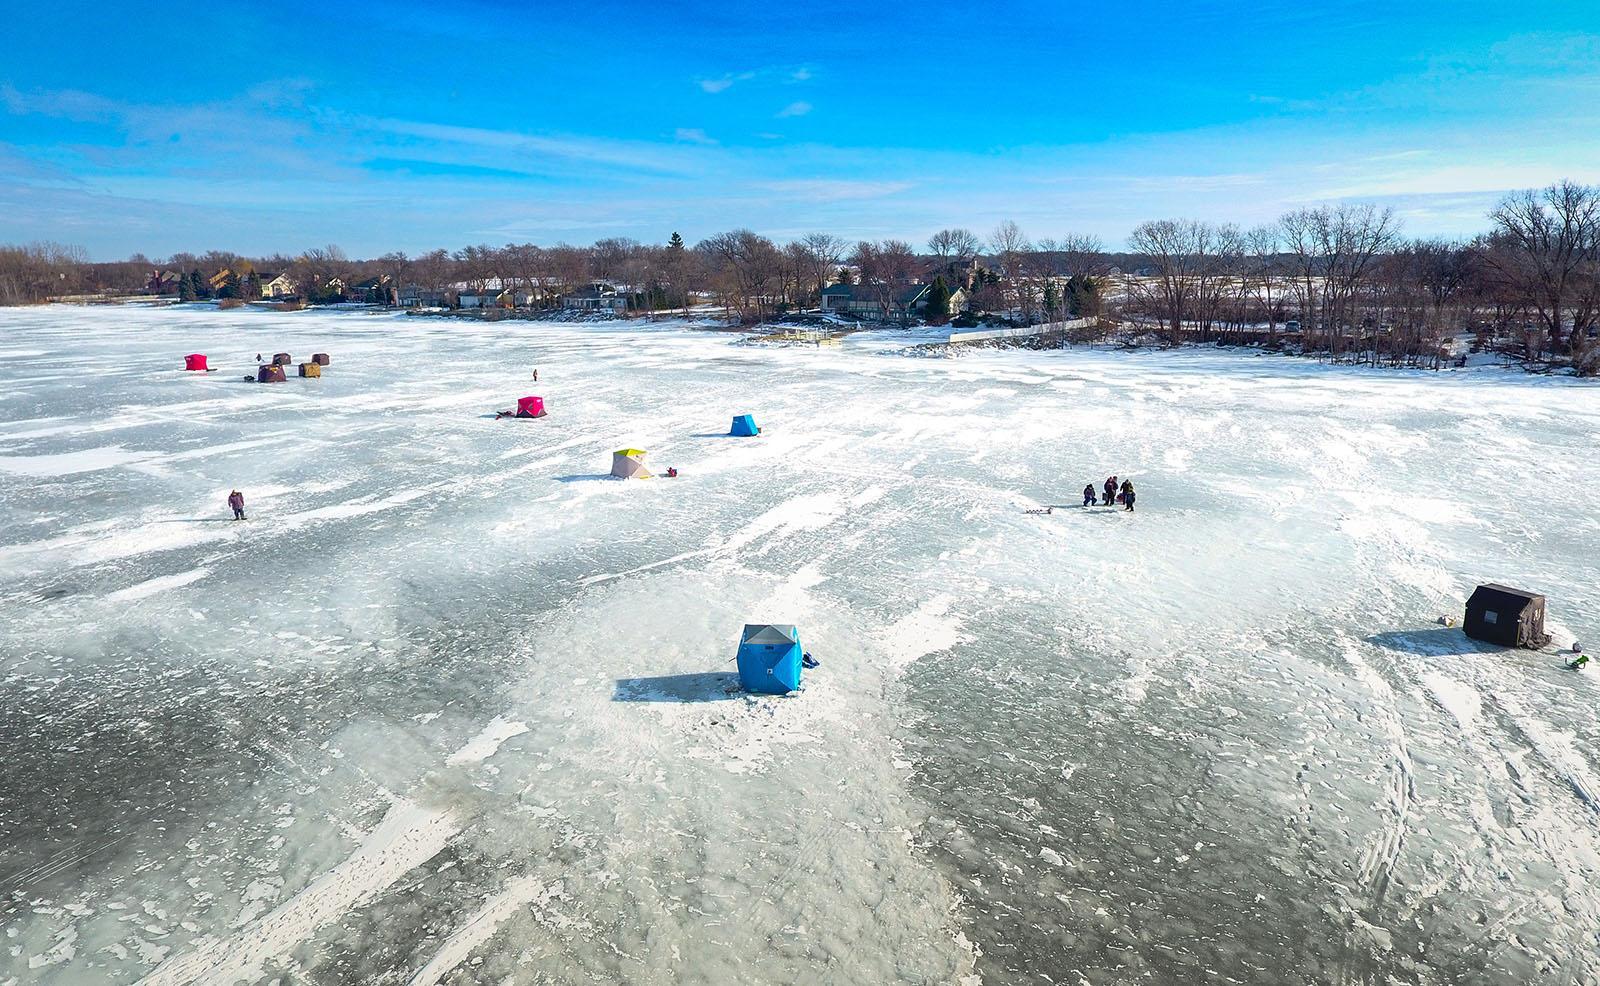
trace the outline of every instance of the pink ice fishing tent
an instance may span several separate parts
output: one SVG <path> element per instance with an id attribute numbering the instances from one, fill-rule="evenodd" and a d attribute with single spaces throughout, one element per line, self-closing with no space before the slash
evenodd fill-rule
<path id="1" fill-rule="evenodd" d="M 543 398 L 538 396 L 525 396 L 518 399 L 516 417 L 523 418 L 535 418 L 545 416 L 546 410 Z"/>
<path id="2" fill-rule="evenodd" d="M 184 357 L 185 367 L 185 371 L 206 371 L 209 369 L 207 363 L 207 357 L 203 354 L 188 354 Z"/>

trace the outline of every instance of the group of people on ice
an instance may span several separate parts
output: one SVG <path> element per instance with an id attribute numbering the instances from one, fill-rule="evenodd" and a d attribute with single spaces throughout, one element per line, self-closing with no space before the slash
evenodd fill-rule
<path id="1" fill-rule="evenodd" d="M 1126 511 L 1133 511 L 1136 497 L 1135 490 L 1131 480 L 1123 479 L 1119 487 L 1118 476 L 1111 476 L 1106 479 L 1103 485 L 1103 496 L 1102 505 L 1110 506 L 1120 502 Z M 1096 505 L 1097 494 L 1093 483 L 1086 485 L 1083 491 L 1083 507 Z"/>

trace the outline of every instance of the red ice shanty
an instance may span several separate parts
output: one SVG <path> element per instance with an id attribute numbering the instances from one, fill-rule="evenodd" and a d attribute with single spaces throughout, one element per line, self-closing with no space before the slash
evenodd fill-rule
<path id="1" fill-rule="evenodd" d="M 261 383 L 280 382 L 286 382 L 286 376 L 282 365 L 274 363 L 262 365 L 258 368 L 257 382 Z"/>
<path id="2" fill-rule="evenodd" d="M 204 354 L 195 353 L 184 356 L 185 371 L 208 371 L 207 358 Z"/>
<path id="3" fill-rule="evenodd" d="M 523 418 L 535 418 L 545 416 L 546 412 L 544 400 L 541 396 L 525 396 L 518 399 L 516 417 Z"/>

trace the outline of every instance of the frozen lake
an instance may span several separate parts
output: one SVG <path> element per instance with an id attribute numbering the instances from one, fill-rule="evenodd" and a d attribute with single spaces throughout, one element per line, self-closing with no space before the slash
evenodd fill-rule
<path id="1" fill-rule="evenodd" d="M 996 353 L 915 359 L 881 336 L 825 350 L 742 346 L 728 333 L 418 319 L 356 313 L 221 312 L 208 308 L 0 310 L 0 983 L 374 983 L 1597 983 L 1600 975 L 1600 670 L 1565 672 L 1552 654 L 1491 651 L 1438 624 L 1482 580 L 1546 592 L 1556 644 L 1600 643 L 1600 410 L 1592 387 L 1492 370 L 1437 374 L 1360 371 L 1231 354 Z M 727 690 L 744 622 L 794 623 L 821 664 L 798 697 L 753 699 Z M 331 353 L 326 377 L 265 386 L 240 383 L 256 352 Z M 1111 472 L 1137 483 L 1137 513 L 1074 506 Z M 628 483 L 602 478 L 624 445 L 682 476 Z M 543 394 L 551 415 L 535 421 L 493 421 L 522 394 Z M 758 439 L 721 438 L 740 411 L 767 429 Z M 231 487 L 245 492 L 250 521 L 226 520 Z M 197 350 L 220 372 L 182 373 L 182 355 Z"/>

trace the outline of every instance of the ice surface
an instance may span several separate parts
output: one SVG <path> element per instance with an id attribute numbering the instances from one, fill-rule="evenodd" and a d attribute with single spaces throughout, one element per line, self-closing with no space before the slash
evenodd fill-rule
<path id="1" fill-rule="evenodd" d="M 857 335 L 839 348 L 747 346 L 725 333 L 607 325 L 479 324 L 364 314 L 229 312 L 200 307 L 0 310 L 0 983 L 431 983 L 1592 982 L 1600 978 L 1600 772 L 1595 684 L 1547 654 L 1491 651 L 1440 625 L 1480 580 L 1545 591 L 1559 645 L 1600 636 L 1600 513 L 1593 508 L 1600 412 L 1584 385 L 1487 369 L 1438 374 L 1337 369 L 1297 360 L 1220 354 L 980 353 L 949 360 L 908 358 L 894 332 Z M 731 686 L 741 627 L 793 622 L 821 664 L 798 697 L 752 699 Z M 254 352 L 331 352 L 323 379 L 244 384 Z M 1137 483 L 1138 513 L 1071 506 L 1113 471 Z M 611 450 L 631 445 L 679 479 L 609 480 Z M 495 421 L 492 412 L 531 392 L 547 398 L 548 418 Z M 731 414 L 756 413 L 761 437 L 725 438 Z M 243 489 L 251 520 L 231 522 L 223 498 Z M 183 373 L 181 356 L 198 350 L 219 373 Z"/>

